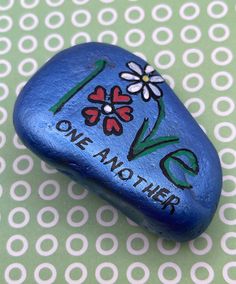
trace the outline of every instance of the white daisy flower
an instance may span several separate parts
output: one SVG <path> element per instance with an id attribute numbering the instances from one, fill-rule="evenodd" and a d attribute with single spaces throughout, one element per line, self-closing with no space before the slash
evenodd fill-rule
<path id="1" fill-rule="evenodd" d="M 157 74 L 152 66 L 148 65 L 147 64 L 143 70 L 137 63 L 131 61 L 127 65 L 131 72 L 122 72 L 120 73 L 120 77 L 125 80 L 133 82 L 127 87 L 127 91 L 133 94 L 135 94 L 139 92 L 141 92 L 143 100 L 148 101 L 152 96 L 155 100 L 162 96 L 162 92 L 161 89 L 156 85 L 163 82 L 164 82 L 164 80 L 161 76 Z"/>

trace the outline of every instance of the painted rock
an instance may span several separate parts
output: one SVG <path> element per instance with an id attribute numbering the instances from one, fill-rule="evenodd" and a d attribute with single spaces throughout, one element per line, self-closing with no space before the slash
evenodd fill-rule
<path id="1" fill-rule="evenodd" d="M 160 236 L 179 241 L 185 241 L 195 238 L 207 228 L 214 214 L 219 200 L 222 182 L 221 168 L 216 151 L 204 133 L 158 72 L 143 60 L 123 49 L 106 44 L 94 43 L 86 43 L 64 50 L 51 59 L 34 75 L 23 89 L 16 102 L 14 112 L 14 123 L 16 131 L 25 145 L 45 161 L 96 193 L 126 214 L 132 220 Z"/>

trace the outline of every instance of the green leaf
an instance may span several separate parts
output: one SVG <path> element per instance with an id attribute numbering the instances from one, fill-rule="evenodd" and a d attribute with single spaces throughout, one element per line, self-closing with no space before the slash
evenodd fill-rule
<path id="1" fill-rule="evenodd" d="M 179 138 L 175 136 L 164 136 L 154 139 L 149 139 L 139 142 L 141 141 L 135 141 L 135 145 L 131 145 L 130 150 L 128 156 L 128 160 L 132 160 L 151 153 L 157 150 L 158 149 L 165 147 L 168 145 L 174 144 L 179 142 Z"/>
<path id="2" fill-rule="evenodd" d="M 162 98 L 161 98 L 157 100 L 156 101 L 159 112 L 158 111 L 158 116 L 153 127 L 150 132 L 148 129 L 149 127 L 149 119 L 145 118 L 132 143 L 129 150 L 128 157 L 127 155 L 128 160 L 132 160 L 151 153 L 157 150 L 158 149 L 165 147 L 169 145 L 174 144 L 179 142 L 179 138 L 175 136 L 168 136 L 156 137 L 161 122 L 165 116 L 165 111 L 164 104 Z"/>
<path id="3" fill-rule="evenodd" d="M 195 154 L 191 151 L 187 149 L 179 149 L 166 155 L 160 162 L 160 169 L 161 167 L 163 173 L 173 184 L 182 189 L 188 189 L 192 188 L 192 186 L 186 179 L 186 175 L 196 176 L 197 175 L 199 171 L 199 167 L 197 158 Z M 170 164 L 170 162 L 173 166 L 173 163 L 179 167 L 182 171 L 184 175 L 184 179 L 180 180 L 171 169 Z M 185 158 L 185 160 L 182 159 Z"/>
<path id="4" fill-rule="evenodd" d="M 144 137 L 149 125 L 149 119 L 147 118 L 145 118 L 142 125 L 141 126 L 138 132 L 137 133 L 135 138 L 134 141 L 135 142 L 138 144 L 138 143 L 142 143 L 141 142 L 144 138 Z"/>

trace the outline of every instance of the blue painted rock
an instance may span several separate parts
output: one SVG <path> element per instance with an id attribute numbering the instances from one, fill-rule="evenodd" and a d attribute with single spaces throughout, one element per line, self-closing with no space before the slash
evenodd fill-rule
<path id="1" fill-rule="evenodd" d="M 214 214 L 219 200 L 222 182 L 222 173 L 217 153 L 207 137 L 157 71 L 143 60 L 123 49 L 106 44 L 90 43 L 79 45 L 60 52 L 45 64 L 30 80 L 17 99 L 14 111 L 14 123 L 16 131 L 24 144 L 42 159 L 81 184 L 90 189 L 119 209 L 130 218 L 150 231 L 163 237 L 179 241 L 185 241 L 195 238 L 207 228 Z"/>

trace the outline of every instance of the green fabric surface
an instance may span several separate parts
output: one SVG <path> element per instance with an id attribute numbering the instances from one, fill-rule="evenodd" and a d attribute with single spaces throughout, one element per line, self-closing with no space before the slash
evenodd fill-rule
<path id="1" fill-rule="evenodd" d="M 236 169 L 235 88 L 234 79 L 236 67 L 235 63 L 236 35 L 235 21 L 236 15 L 236 2 L 232 0 L 219 1 L 199 0 L 192 1 L 174 0 L 45 0 L 0 0 L 0 283 L 71 283 L 136 283 L 165 283 L 169 284 L 180 283 L 236 283 Z M 224 176 L 223 191 L 215 217 L 207 230 L 196 240 L 186 243 L 177 243 L 156 237 L 136 225 L 115 209 L 90 192 L 89 193 L 71 180 L 45 164 L 21 144 L 15 133 L 12 123 L 12 110 L 19 91 L 36 70 L 57 52 L 74 44 L 88 41 L 100 41 L 117 44 L 142 57 L 157 68 L 208 135 L 220 155 Z"/>

